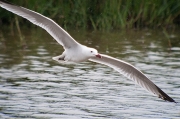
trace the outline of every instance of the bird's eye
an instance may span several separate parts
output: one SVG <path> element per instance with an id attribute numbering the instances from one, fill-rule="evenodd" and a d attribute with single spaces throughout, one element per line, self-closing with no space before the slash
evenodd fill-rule
<path id="1" fill-rule="evenodd" d="M 90 52 L 93 53 L 93 51 Z"/>

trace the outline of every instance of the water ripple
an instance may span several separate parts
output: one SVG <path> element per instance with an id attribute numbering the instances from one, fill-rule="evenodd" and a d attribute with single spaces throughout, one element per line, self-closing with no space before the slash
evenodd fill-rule
<path id="1" fill-rule="evenodd" d="M 180 105 L 162 101 L 162 100 L 148 93 L 138 86 L 134 85 L 134 83 L 110 68 L 99 64 L 88 62 L 73 65 L 59 64 L 51 60 L 52 55 L 59 55 L 61 50 L 52 51 L 52 47 L 57 48 L 56 44 L 45 42 L 51 46 L 38 46 L 34 49 L 30 50 L 26 50 L 28 54 L 21 55 L 13 55 L 13 57 L 1 51 L 0 54 L 0 106 L 0 118 L 44 118 L 51 119 L 49 118 L 58 119 L 63 118 L 74 119 L 82 119 L 86 118 L 90 119 L 119 118 L 128 118 L 132 119 L 136 118 L 151 119 L 151 118 L 156 119 L 172 118 L 177 119 L 180 117 Z M 173 47 L 171 53 L 166 52 L 166 47 L 163 51 L 163 46 L 159 43 L 153 41 L 150 43 L 143 42 L 148 49 L 149 50 L 142 50 L 139 46 L 135 46 L 129 37 L 120 43 L 118 40 L 118 36 L 116 36 L 117 40 L 116 44 L 111 43 L 109 44 L 104 41 L 100 44 L 107 47 L 101 50 L 109 48 L 108 51 L 110 55 L 126 61 L 134 65 L 143 71 L 155 83 L 178 102 L 180 102 L 179 91 L 180 93 L 180 85 L 179 81 L 180 73 L 179 47 Z M 153 33 L 150 35 L 145 34 L 144 38 L 153 36 Z M 137 42 L 141 42 L 140 38 Z M 116 46 L 111 46 L 112 44 Z"/>

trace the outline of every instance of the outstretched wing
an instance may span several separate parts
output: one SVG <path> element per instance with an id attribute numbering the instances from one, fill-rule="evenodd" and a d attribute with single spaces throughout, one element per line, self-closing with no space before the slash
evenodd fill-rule
<path id="1" fill-rule="evenodd" d="M 175 102 L 174 100 L 165 93 L 157 86 L 151 81 L 140 71 L 130 64 L 121 60 L 114 58 L 103 54 L 99 54 L 103 57 L 101 58 L 94 58 L 88 59 L 91 61 L 102 64 L 106 65 L 114 69 L 128 78 L 134 81 L 139 85 L 148 91 L 158 96 L 158 97 L 171 102 Z"/>
<path id="2" fill-rule="evenodd" d="M 34 24 L 41 27 L 47 31 L 58 43 L 62 45 L 65 49 L 68 48 L 74 47 L 79 44 L 79 43 L 74 40 L 69 34 L 56 23 L 51 19 L 40 14 L 31 10 L 29 10 L 20 6 L 17 6 L 8 2 L 4 0 L 0 0 L 0 6 L 5 9 L 24 18 L 28 20 Z"/>

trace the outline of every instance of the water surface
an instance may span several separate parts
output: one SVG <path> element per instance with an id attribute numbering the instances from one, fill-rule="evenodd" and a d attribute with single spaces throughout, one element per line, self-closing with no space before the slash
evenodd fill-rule
<path id="1" fill-rule="evenodd" d="M 172 103 L 166 102 L 152 95 L 112 69 L 103 65 L 90 62 L 84 62 L 80 64 L 72 65 L 59 64 L 51 59 L 54 56 L 60 55 L 64 49 L 43 30 L 39 29 L 22 29 L 22 33 L 25 40 L 25 43 L 20 42 L 19 34 L 15 31 L 13 36 L 11 30 L 3 28 L 5 29 L 1 31 L 0 40 L 0 116 L 2 119 L 17 118 L 61 119 L 124 119 L 128 118 L 129 119 L 180 119 L 180 105 Z M 132 64 L 142 71 L 156 84 L 176 101 L 180 102 L 180 47 L 180 40 L 179 31 L 171 33 L 166 38 L 162 31 L 155 31 L 149 30 L 137 31 L 133 30 L 127 31 L 102 32 L 86 31 L 77 31 L 69 31 L 72 36 L 79 42 L 88 46 L 97 48 L 100 53 L 104 53 L 128 62 Z"/>

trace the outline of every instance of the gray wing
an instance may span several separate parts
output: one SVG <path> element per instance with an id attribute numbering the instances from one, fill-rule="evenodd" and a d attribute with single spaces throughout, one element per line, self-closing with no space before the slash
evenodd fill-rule
<path id="1" fill-rule="evenodd" d="M 130 64 L 121 60 L 105 55 L 101 54 L 99 54 L 103 57 L 101 58 L 94 58 L 88 59 L 91 61 L 102 64 L 106 65 L 114 69 L 128 78 L 134 81 L 139 85 L 148 91 L 158 96 L 158 97 L 171 102 L 175 102 L 174 100 L 165 93 L 151 81 L 140 71 Z"/>
<path id="2" fill-rule="evenodd" d="M 24 18 L 28 20 L 34 24 L 41 27 L 47 31 L 58 43 L 62 45 L 65 49 L 68 48 L 74 47 L 79 44 L 80 43 L 78 43 L 63 29 L 56 23 L 52 20 L 51 19 L 44 16 L 38 13 L 19 6 L 14 5 L 6 1 L 2 0 L 0 0 L 0 6 L 5 9 Z"/>

